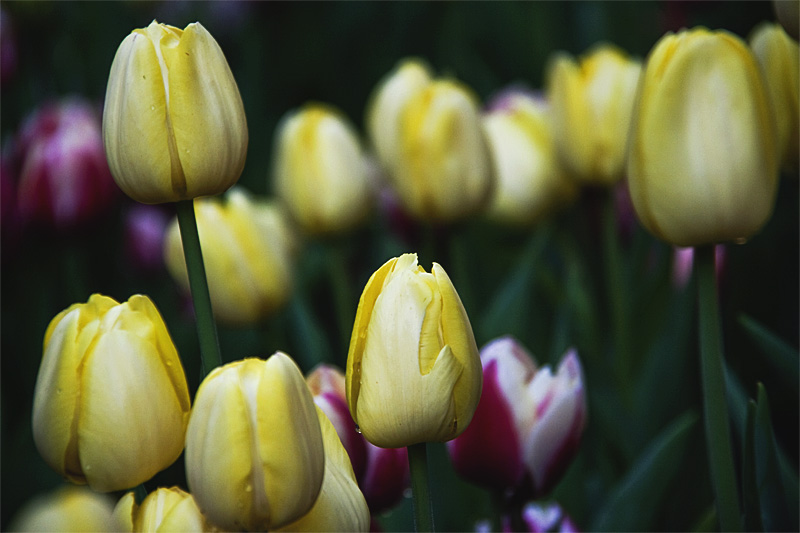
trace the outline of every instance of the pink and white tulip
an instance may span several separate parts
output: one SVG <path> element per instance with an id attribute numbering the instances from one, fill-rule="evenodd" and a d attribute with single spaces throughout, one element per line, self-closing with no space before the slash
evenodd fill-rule
<path id="1" fill-rule="evenodd" d="M 582 369 L 576 350 L 568 350 L 554 374 L 549 366 L 538 368 L 531 355 L 512 337 L 502 337 L 489 343 L 481 350 L 484 384 L 481 399 L 471 424 L 462 435 L 447 444 L 455 470 L 467 480 L 494 490 L 520 492 L 531 497 L 538 497 L 546 493 L 555 485 L 575 454 L 586 422 L 586 402 Z"/>

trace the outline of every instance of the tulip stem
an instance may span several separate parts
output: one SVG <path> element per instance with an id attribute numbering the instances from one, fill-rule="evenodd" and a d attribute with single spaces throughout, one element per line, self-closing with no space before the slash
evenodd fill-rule
<path id="1" fill-rule="evenodd" d="M 422 442 L 407 447 L 412 489 L 412 498 L 415 520 L 415 528 L 417 532 L 428 531 L 434 531 L 432 503 L 430 496 L 430 492 L 427 455 L 427 443 Z"/>
<path id="2" fill-rule="evenodd" d="M 725 378 L 723 364 L 722 341 L 715 273 L 715 260 L 714 245 L 695 247 L 695 264 L 698 287 L 699 324 L 701 371 L 706 437 L 711 474 L 721 531 L 742 531 L 741 517 L 730 437 L 729 419 L 726 401 Z"/>
<path id="3" fill-rule="evenodd" d="M 193 303 L 195 312 L 201 358 L 201 367 L 200 371 L 201 379 L 213 369 L 221 365 L 221 358 L 217 330 L 213 314 L 210 296 L 200 243 L 194 207 L 193 200 L 185 200 L 176 203 L 179 226 L 185 256 Z"/>

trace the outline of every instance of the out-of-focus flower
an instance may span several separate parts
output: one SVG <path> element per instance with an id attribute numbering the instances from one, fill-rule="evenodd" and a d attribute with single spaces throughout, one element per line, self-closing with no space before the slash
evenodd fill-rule
<path id="1" fill-rule="evenodd" d="M 23 506 L 11 520 L 8 526 L 8 531 L 32 532 L 69 532 L 84 533 L 93 532 L 104 533 L 115 530 L 112 514 L 114 507 L 113 501 L 109 496 L 94 492 L 85 487 L 65 486 L 51 492 L 36 496 Z"/>
<path id="2" fill-rule="evenodd" d="M 510 533 L 514 531 L 522 531 L 532 533 L 576 533 L 579 531 L 572 520 L 563 510 L 559 504 L 555 502 L 545 503 L 538 503 L 532 502 L 525 505 L 522 510 L 520 523 L 523 527 L 521 530 L 514 527 L 510 516 L 504 516 L 502 520 L 502 531 L 505 533 Z"/>
<path id="3" fill-rule="evenodd" d="M 800 136 L 798 132 L 800 121 L 800 48 L 797 41 L 791 38 L 780 25 L 773 23 L 762 23 L 754 31 L 750 39 L 750 45 L 758 62 L 763 70 L 765 82 L 773 104 L 777 126 L 778 142 L 782 163 L 786 168 L 796 170 L 798 166 L 798 152 L 800 148 Z"/>
<path id="4" fill-rule="evenodd" d="M 164 488 L 162 487 L 148 494 L 140 505 L 136 504 L 133 491 L 126 493 L 118 502 L 114 510 L 114 518 L 118 530 L 125 532 L 146 532 L 150 533 L 179 531 L 186 532 L 207 532 L 216 530 L 203 516 L 192 496 L 178 487 Z"/>
<path id="5" fill-rule="evenodd" d="M 429 67 L 422 60 L 415 58 L 405 58 L 397 66 L 378 83 L 370 98 L 366 111 L 366 130 L 373 148 L 381 164 L 388 169 L 393 167 L 397 158 L 397 151 L 401 145 L 400 134 L 400 118 L 406 105 L 413 95 L 420 91 L 432 81 L 432 75 Z"/>
<path id="6" fill-rule="evenodd" d="M 547 96 L 550 103 L 556 145 L 563 165 L 576 180 L 586 184 L 612 185 L 623 177 L 625 152 L 633 100 L 641 70 L 641 63 L 629 57 L 621 50 L 611 45 L 603 44 L 596 47 L 578 60 L 564 53 L 556 54 L 547 68 Z"/>
<path id="7" fill-rule="evenodd" d="M 17 44 L 15 32 L 11 21 L 8 14 L 5 9 L 0 9 L 0 86 L 4 86 L 13 78 L 16 73 L 17 65 Z"/>
<path id="8" fill-rule="evenodd" d="M 122 305 L 111 298 L 96 294 L 86 303 L 75 304 L 58 314 L 49 324 L 44 337 L 44 352 L 34 391 L 33 434 L 36 446 L 43 458 L 54 470 L 74 483 L 88 483 L 92 489 L 103 492 L 126 489 L 144 482 L 174 462 L 182 452 L 190 407 L 188 388 L 180 359 L 162 318 L 152 301 L 147 296 L 135 295 Z"/>
<path id="9" fill-rule="evenodd" d="M 368 442 L 358 432 L 348 409 L 345 388 L 345 376 L 335 367 L 323 364 L 315 368 L 306 379 L 317 406 L 329 417 L 341 441 L 348 453 L 357 480 L 372 513 L 379 513 L 396 505 L 400 502 L 409 483 L 409 468 L 406 448 L 380 448 Z"/>
<path id="10" fill-rule="evenodd" d="M 416 254 L 405 254 L 388 261 L 371 276 L 361 296 L 352 334 L 347 363 L 346 380 L 346 394 L 351 415 L 367 440 L 379 447 L 396 448 L 429 441 L 447 441 L 461 434 L 469 424 L 480 397 L 482 379 L 478 352 L 470 323 L 458 294 L 443 268 L 434 262 L 431 274 L 418 265 Z"/>
<path id="11" fill-rule="evenodd" d="M 324 444 L 325 462 L 324 480 L 318 497 L 312 509 L 300 519 L 278 530 L 280 531 L 303 532 L 335 531 L 362 532 L 369 531 L 371 515 L 364 496 L 359 488 L 348 454 L 341 442 L 335 428 L 323 410 L 318 407 L 317 412 Z"/>
<path id="12" fill-rule="evenodd" d="M 371 193 L 367 177 L 367 164 L 356 130 L 339 110 L 319 103 L 310 103 L 286 114 L 276 128 L 273 177 L 276 194 L 285 204 L 293 217 L 305 231 L 312 234 L 339 233 L 352 228 L 365 219 L 371 207 Z"/>
<path id="13" fill-rule="evenodd" d="M 694 247 L 676 247 L 673 247 L 673 261 L 672 276 L 671 276 L 673 287 L 680 289 L 685 288 L 692 276 L 693 269 Z M 725 245 L 720 244 L 715 246 L 715 266 L 716 274 L 715 279 L 720 282 L 724 273 L 726 256 Z"/>
<path id="14" fill-rule="evenodd" d="M 548 365 L 538 369 L 530 354 L 512 337 L 502 337 L 491 342 L 481 350 L 484 379 L 483 393 L 472 423 L 462 435 L 448 444 L 451 459 L 457 472 L 470 482 L 501 491 L 511 490 L 536 497 L 546 494 L 557 482 L 576 452 L 586 420 L 586 403 L 581 365 L 576 352 L 570 351 L 566 353 L 554 375 Z"/>
<path id="15" fill-rule="evenodd" d="M 773 0 L 773 6 L 777 19 L 789 35 L 796 40 L 800 38 L 800 0 Z"/>
<path id="16" fill-rule="evenodd" d="M 543 99 L 518 90 L 513 90 L 499 95 L 490 105 L 483 117 L 483 124 L 492 154 L 496 184 L 487 212 L 489 217 L 503 223 L 518 225 L 530 225 L 542 220 L 574 198 L 578 188 L 565 174 L 558 160 L 552 135 L 548 103 Z"/>
<path id="17" fill-rule="evenodd" d="M 664 36 L 650 53 L 636 101 L 628 157 L 628 180 L 631 197 L 639 219 L 648 230 L 660 239 L 678 246 L 693 246 L 729 241 L 743 241 L 759 231 L 771 215 L 777 191 L 779 156 L 773 113 L 759 67 L 753 55 L 742 40 L 727 32 L 698 28 Z"/>
<path id="18" fill-rule="evenodd" d="M 32 113 L 25 121 L 18 136 L 16 147 L 16 165 L 19 175 L 18 192 L 18 209 L 23 220 L 66 230 L 88 221 L 103 213 L 108 212 L 118 192 L 110 173 L 103 149 L 99 115 L 91 104 L 81 99 L 71 98 L 43 106 Z"/>
<path id="19" fill-rule="evenodd" d="M 221 322 L 232 325 L 249 325 L 264 319 L 287 302 L 292 290 L 292 260 L 296 244 L 296 237 L 282 208 L 274 202 L 252 196 L 243 189 L 236 186 L 222 197 L 199 199 L 194 206 L 213 310 L 216 318 Z M 165 262 L 173 278 L 188 292 L 189 283 L 178 222 L 175 217 L 167 230 L 164 246 Z"/>
<path id="20" fill-rule="evenodd" d="M 163 203 L 222 193 L 237 182 L 244 166 L 248 142 L 248 133 L 243 104 L 235 81 L 221 49 L 209 32 L 199 23 L 190 24 L 183 30 L 153 21 L 147 28 L 136 29 L 123 40 L 112 63 L 106 94 L 103 118 L 103 133 L 105 148 L 112 174 L 120 188 L 133 199 L 143 203 Z"/>
<path id="21" fill-rule="evenodd" d="M 317 499 L 322 485 L 325 466 L 323 439 L 314 403 L 300 370 L 291 358 L 284 353 L 278 352 L 265 361 L 252 358 L 234 362 L 213 370 L 202 382 L 197 392 L 186 436 L 186 472 L 188 485 L 201 511 L 213 523 L 226 530 L 273 530 L 290 524 L 309 512 Z"/>
<path id="22" fill-rule="evenodd" d="M 133 265 L 142 270 L 151 272 L 160 270 L 164 265 L 164 242 L 166 231 L 170 218 L 167 212 L 158 207 L 139 204 L 135 204 L 127 212 L 124 219 L 125 229 L 125 244 L 127 256 Z"/>

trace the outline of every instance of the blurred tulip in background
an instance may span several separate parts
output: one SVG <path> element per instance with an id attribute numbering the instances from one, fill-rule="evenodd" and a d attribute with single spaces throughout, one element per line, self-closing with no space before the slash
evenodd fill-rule
<path id="1" fill-rule="evenodd" d="M 152 492 L 138 505 L 135 500 L 134 492 L 128 492 L 118 501 L 114 509 L 114 518 L 118 531 L 129 532 L 165 533 L 177 531 L 198 533 L 217 530 L 205 519 L 191 495 L 178 487 L 165 488 L 161 487 Z"/>
<path id="2" fill-rule="evenodd" d="M 223 52 L 209 32 L 199 23 L 190 24 L 183 30 L 153 21 L 148 27 L 134 30 L 121 42 L 111 67 L 106 94 L 103 118 L 103 135 L 109 166 L 118 186 L 135 201 L 151 204 L 191 199 L 200 196 L 220 194 L 237 182 L 244 167 L 248 142 L 248 130 L 241 96 Z"/>
<path id="3" fill-rule="evenodd" d="M 135 295 L 121 305 L 111 298 L 96 294 L 86 303 L 75 304 L 58 314 L 51 322 L 45 334 L 43 355 L 34 393 L 33 434 L 36 446 L 44 460 L 58 473 L 74 483 L 88 483 L 92 489 L 105 492 L 130 488 L 144 482 L 173 463 L 183 451 L 184 437 L 190 410 L 190 397 L 181 361 L 159 312 L 147 296 Z"/>
<path id="4" fill-rule="evenodd" d="M 170 217 L 167 212 L 158 207 L 140 204 L 135 204 L 128 209 L 125 215 L 125 242 L 127 258 L 139 269 L 144 272 L 159 272 L 164 266 L 164 241 Z"/>
<path id="5" fill-rule="evenodd" d="M 636 101 L 627 164 L 630 194 L 639 220 L 656 237 L 679 246 L 692 246 L 730 241 L 744 241 L 760 230 L 771 216 L 777 190 L 779 155 L 774 114 L 759 66 L 746 44 L 739 38 L 727 32 L 697 28 L 663 36 L 650 53 Z"/>
<path id="6" fill-rule="evenodd" d="M 116 530 L 113 515 L 114 503 L 110 496 L 97 493 L 85 487 L 63 486 L 50 492 L 35 496 L 15 514 L 9 526 L 8 531 L 30 532 L 103 533 Z"/>

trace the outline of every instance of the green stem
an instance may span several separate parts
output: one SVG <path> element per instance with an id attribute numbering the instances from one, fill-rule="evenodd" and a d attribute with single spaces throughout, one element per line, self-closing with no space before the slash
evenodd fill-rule
<path id="1" fill-rule="evenodd" d="M 695 264 L 698 290 L 700 352 L 706 439 L 707 443 L 711 474 L 720 526 L 723 531 L 742 531 L 741 518 L 731 444 L 728 412 L 726 402 L 721 333 L 716 285 L 714 247 L 710 245 L 695 248 Z"/>
<path id="2" fill-rule="evenodd" d="M 201 357 L 201 379 L 213 369 L 221 365 L 221 358 L 217 330 L 213 314 L 209 290 L 203 260 L 194 208 L 193 199 L 177 202 L 177 214 L 187 268 L 196 319 Z"/>
<path id="3" fill-rule="evenodd" d="M 427 457 L 427 443 L 419 443 L 407 447 L 408 454 L 413 498 L 413 507 L 415 518 L 415 528 L 417 532 L 427 531 L 434 532 L 432 504 L 430 493 Z"/>
<path id="4" fill-rule="evenodd" d="M 339 240 L 327 243 L 329 262 L 328 270 L 332 287 L 337 320 L 337 325 L 340 332 L 340 338 L 337 344 L 337 363 L 341 365 L 346 361 L 354 321 L 356 312 L 352 305 L 353 299 L 353 291 L 350 281 L 347 263 L 347 251 L 344 247 L 346 243 Z"/>

